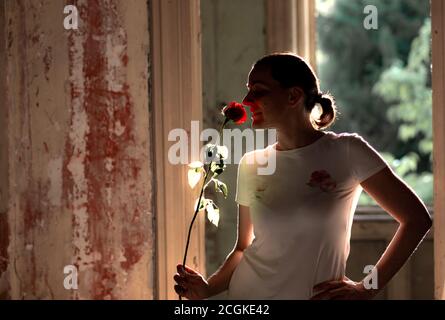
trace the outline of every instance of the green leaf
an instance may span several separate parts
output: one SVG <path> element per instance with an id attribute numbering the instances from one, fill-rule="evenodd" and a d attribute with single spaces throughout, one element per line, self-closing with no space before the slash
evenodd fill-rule
<path id="1" fill-rule="evenodd" d="M 220 158 L 220 162 L 212 162 L 210 169 L 211 171 L 217 175 L 220 175 L 224 170 L 226 166 L 224 163 L 225 162 L 221 159 Z"/>
<path id="2" fill-rule="evenodd" d="M 207 206 L 209 202 L 214 202 L 210 199 L 207 199 L 203 197 L 201 199 L 200 205 L 198 211 L 201 211 L 203 209 Z M 193 209 L 196 210 L 199 198 L 197 200 L 196 198 Z"/>
<path id="3" fill-rule="evenodd" d="M 211 179 L 213 180 L 215 184 L 215 188 L 216 192 L 220 192 L 223 193 L 225 199 L 226 198 L 227 198 L 228 193 L 228 189 L 226 184 L 217 179 Z"/>
<path id="4" fill-rule="evenodd" d="M 410 125 L 406 124 L 402 124 L 399 128 L 399 137 L 404 141 L 406 141 L 416 136 L 416 130 L 415 126 Z"/>
<path id="5" fill-rule="evenodd" d="M 198 169 L 203 168 L 204 164 L 200 161 L 195 161 L 189 164 L 189 168 L 194 169 Z"/>
<path id="6" fill-rule="evenodd" d="M 211 223 L 218 227 L 219 220 L 220 218 L 219 209 L 214 202 L 210 200 L 207 204 L 205 209 L 207 213 L 207 217 Z"/>
<path id="7" fill-rule="evenodd" d="M 193 189 L 197 184 L 200 180 L 202 176 L 202 172 L 205 170 L 202 168 L 190 168 L 188 171 L 188 180 L 189 186 Z"/>

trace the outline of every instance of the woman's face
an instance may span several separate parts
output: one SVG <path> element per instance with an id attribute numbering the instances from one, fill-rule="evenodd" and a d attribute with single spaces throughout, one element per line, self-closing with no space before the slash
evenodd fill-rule
<path id="1" fill-rule="evenodd" d="M 253 68 L 249 74 L 247 86 L 248 92 L 243 100 L 243 104 L 250 107 L 250 110 L 252 114 L 252 127 L 258 129 L 277 128 L 285 119 L 289 114 L 288 106 L 289 102 L 289 89 L 282 88 L 279 83 L 272 76 L 269 68 Z"/>

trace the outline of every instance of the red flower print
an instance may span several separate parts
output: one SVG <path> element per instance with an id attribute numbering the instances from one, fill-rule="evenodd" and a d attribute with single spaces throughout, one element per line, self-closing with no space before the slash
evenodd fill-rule
<path id="1" fill-rule="evenodd" d="M 334 190 L 336 187 L 336 183 L 331 177 L 329 173 L 325 170 L 318 170 L 320 171 L 315 171 L 311 173 L 310 181 L 306 184 L 312 187 L 319 187 L 322 191 L 327 192 Z"/>
<path id="2" fill-rule="evenodd" d="M 241 124 L 245 122 L 247 118 L 247 114 L 245 109 L 243 105 L 237 102 L 233 101 L 223 108 L 222 113 L 225 117 L 231 120 L 237 124 Z"/>
<path id="3" fill-rule="evenodd" d="M 333 191 L 336 187 L 336 182 L 331 180 L 323 182 L 320 186 L 321 190 L 328 192 Z"/>

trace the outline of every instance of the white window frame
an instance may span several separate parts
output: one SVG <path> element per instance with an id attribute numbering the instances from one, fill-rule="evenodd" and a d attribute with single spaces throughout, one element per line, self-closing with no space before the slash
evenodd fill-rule
<path id="1" fill-rule="evenodd" d="M 315 68 L 316 40 L 315 42 L 316 33 L 315 4 L 315 0 L 267 0 L 266 5 L 266 19 L 267 49 L 268 53 L 280 51 L 291 51 L 296 53 L 304 58 Z"/>
<path id="2" fill-rule="evenodd" d="M 187 182 L 187 165 L 172 165 L 168 160 L 168 148 L 175 142 L 168 142 L 168 135 L 171 129 L 180 128 L 186 129 L 190 140 L 191 120 L 198 120 L 202 126 L 201 42 L 200 31 L 200 0 L 151 0 L 152 70 L 152 127 L 154 138 L 154 153 L 156 176 L 155 186 L 156 202 L 155 224 L 156 232 L 156 255 L 157 269 L 155 273 L 157 291 L 155 295 L 156 299 L 179 299 L 175 293 L 173 276 L 176 272 L 176 265 L 182 262 L 189 225 L 193 215 L 193 203 L 198 196 L 196 188 L 192 191 Z M 186 264 L 205 274 L 204 216 L 200 213 L 195 222 Z M 191 161 L 200 159 L 196 151 L 191 157 Z"/>

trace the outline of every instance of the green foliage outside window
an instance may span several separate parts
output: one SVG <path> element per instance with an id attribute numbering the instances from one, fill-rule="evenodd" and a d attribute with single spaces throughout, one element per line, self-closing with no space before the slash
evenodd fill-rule
<path id="1" fill-rule="evenodd" d="M 322 89 L 330 91 L 335 97 L 339 106 L 340 115 L 332 130 L 339 132 L 357 132 L 364 136 L 384 157 L 399 176 L 428 204 L 433 203 L 432 149 L 432 108 L 430 43 L 431 25 L 429 14 L 429 1 L 425 0 L 376 0 L 372 1 L 356 0 L 318 0 L 319 15 L 317 19 L 318 37 L 318 68 Z M 375 5 L 378 10 L 378 30 L 366 30 L 363 26 L 364 17 L 363 8 L 368 4 Z M 363 192 L 358 205 L 369 205 L 375 203 Z"/>

